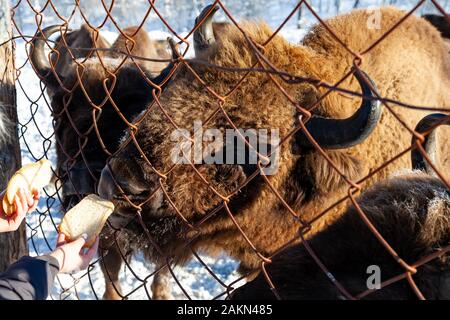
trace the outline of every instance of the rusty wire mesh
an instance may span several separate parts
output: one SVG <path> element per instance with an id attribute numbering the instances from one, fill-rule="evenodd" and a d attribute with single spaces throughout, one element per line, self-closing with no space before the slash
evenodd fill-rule
<path id="1" fill-rule="evenodd" d="M 376 42 L 367 45 L 367 49 L 362 52 L 355 52 L 340 40 L 340 35 L 335 33 L 327 24 L 308 1 L 291 2 L 288 12 L 269 39 L 262 45 L 254 43 L 245 33 L 226 1 L 214 1 L 220 8 L 227 22 L 234 24 L 243 33 L 254 52 L 256 63 L 243 74 L 242 78 L 229 93 L 223 95 L 206 88 L 217 100 L 218 107 L 213 116 L 218 113 L 227 114 L 223 106 L 227 99 L 252 71 L 266 72 L 285 97 L 294 105 L 302 116 L 299 126 L 293 129 L 289 135 L 281 138 L 281 145 L 298 130 L 306 131 L 305 123 L 310 118 L 311 113 L 330 92 L 338 89 L 339 84 L 357 70 L 365 57 L 409 16 L 418 12 L 427 1 L 423 0 L 412 3 L 404 17 Z M 328 31 L 353 57 L 354 69 L 335 84 L 326 83 L 320 79 L 305 79 L 279 70 L 264 57 L 264 48 L 298 13 L 300 9 L 314 16 L 316 22 L 322 24 Z M 404 273 L 382 283 L 382 287 L 387 286 L 406 278 L 418 298 L 424 298 L 414 281 L 413 275 L 419 268 L 433 259 L 450 251 L 450 247 L 445 248 L 412 264 L 407 264 L 385 240 L 370 222 L 356 201 L 354 195 L 361 190 L 363 182 L 406 153 L 410 152 L 413 147 L 399 151 L 398 155 L 358 181 L 352 181 L 343 174 L 311 136 L 308 136 L 318 152 L 323 156 L 348 184 L 348 194 L 326 210 L 315 214 L 315 218 L 310 221 L 303 221 L 300 213 L 291 208 L 265 176 L 264 181 L 293 217 L 292 223 L 298 224 L 298 235 L 269 256 L 261 254 L 233 217 L 237 214 L 229 208 L 228 203 L 230 199 L 238 190 L 230 194 L 220 194 L 205 183 L 205 187 L 223 199 L 223 203 L 194 224 L 183 217 L 179 210 L 175 209 L 188 230 L 201 229 L 203 223 L 223 209 L 259 258 L 261 263 L 260 267 L 275 295 L 277 294 L 276 286 L 266 271 L 266 266 L 271 263 L 271 258 L 295 241 L 300 240 L 323 271 L 330 276 L 326 265 L 321 264 L 320 252 L 316 253 L 308 244 L 305 234 L 310 230 L 310 226 L 336 206 L 346 201 L 353 204 L 364 221 L 380 242 L 404 269 Z M 28 154 L 28 161 L 34 161 L 44 157 L 55 161 L 55 144 L 60 144 L 59 139 L 52 130 L 43 130 L 43 122 L 56 124 L 58 115 L 52 114 L 52 109 L 43 84 L 35 88 L 23 80 L 23 73 L 32 72 L 29 59 L 25 56 L 25 60 L 20 63 L 16 62 L 17 86 L 22 93 L 22 98 L 19 97 L 19 105 L 29 105 L 29 115 L 19 114 L 21 120 L 19 128 L 23 152 Z M 104 21 L 97 25 L 92 24 L 85 13 L 86 9 L 80 1 L 73 1 L 70 9 L 63 13 L 51 0 L 38 3 L 28 0 L 20 0 L 12 6 L 12 17 L 16 42 L 25 46 L 28 53 L 34 35 L 24 31 L 23 22 L 19 21 L 15 14 L 19 10 L 32 12 L 35 21 L 26 21 L 27 30 L 41 31 L 46 25 L 45 14 L 53 14 L 61 28 L 63 41 L 65 36 L 64 28 L 71 28 L 76 12 L 81 23 L 88 24 L 96 33 L 101 32 L 107 22 L 112 23 L 118 32 L 133 42 L 131 38 L 123 32 L 123 28 L 114 15 L 115 1 L 105 2 L 100 0 L 98 9 L 104 16 Z M 37 212 L 27 222 L 28 236 L 30 248 L 37 254 L 41 254 L 53 248 L 58 224 L 61 218 L 60 211 L 65 212 L 67 208 L 61 205 L 61 187 L 46 188 Z M 149 261 L 147 271 L 136 272 L 125 253 L 119 250 L 126 265 L 125 281 L 133 279 L 132 287 L 121 294 L 122 298 L 132 298 L 137 291 L 144 291 L 146 297 L 150 298 L 149 285 L 155 275 L 163 269 L 168 269 L 172 277 L 173 284 L 178 287 L 179 297 L 191 298 L 195 296 L 187 285 L 178 280 L 172 261 L 173 257 L 166 256 L 166 264 L 154 268 Z M 204 85 L 203 79 L 190 66 L 191 61 L 186 57 L 187 49 L 191 44 L 193 34 L 198 25 L 191 24 L 192 29 L 182 35 L 171 24 L 162 13 L 161 7 L 157 6 L 158 0 L 146 1 L 148 7 L 141 23 L 135 23 L 142 29 L 147 19 L 157 20 L 165 26 L 174 40 L 182 45 L 183 51 L 170 60 L 174 63 L 174 71 L 182 65 L 186 66 L 198 81 Z M 87 271 L 59 279 L 57 292 L 52 294 L 53 299 L 79 298 L 79 288 L 81 281 L 89 284 L 82 288 L 89 288 L 89 297 L 99 299 L 103 293 L 94 280 L 100 276 L 99 269 L 99 262 L 108 248 L 101 248 L 98 258 L 92 263 Z M 298 104 L 294 98 L 280 88 L 279 81 L 303 82 L 307 81 L 328 90 L 315 104 L 311 109 L 307 110 Z M 225 283 L 222 276 L 216 274 L 214 260 L 208 259 L 194 251 L 193 256 L 206 273 L 217 282 L 219 289 L 212 298 L 225 298 L 236 286 L 239 281 L 245 279 L 246 275 L 235 276 L 233 281 Z M 371 290 L 351 295 L 332 275 L 330 277 L 341 293 L 349 299 L 361 298 L 370 294 Z M 161 94 L 160 87 L 152 83 L 154 100 L 147 108 L 150 112 L 155 106 L 163 110 L 165 106 L 158 101 Z M 378 96 L 385 108 L 401 122 L 392 108 L 394 104 L 409 108 L 416 107 L 407 105 Z M 127 121 L 130 137 L 120 145 L 119 151 L 130 143 L 136 143 L 135 132 L 139 123 L 131 123 Z M 442 5 L 438 1 L 432 0 L 428 3 L 443 15 L 447 15 Z M 404 128 L 419 141 L 423 141 L 423 136 L 404 124 Z M 135 65 L 141 57 L 135 57 L 130 50 L 123 53 L 125 59 L 131 59 Z M 28 141 L 26 131 L 33 131 L 41 141 Z M 100 107 L 91 101 L 91 114 L 95 120 Z M 80 149 L 83 149 L 86 141 L 84 133 L 78 132 Z M 103 145 L 103 149 L 95 152 L 106 153 L 108 157 L 114 154 Z M 142 232 L 154 243 L 145 225 L 141 223 L 143 228 Z M 57 172 L 56 186 L 65 173 Z M 113 72 L 107 72 L 113 79 L 123 63 Z M 157 172 L 161 179 L 165 179 L 167 172 Z M 429 160 L 425 150 L 419 145 L 420 152 Z M 94 126 L 97 135 L 101 140 L 101 132 Z M 96 184 L 99 176 L 91 173 Z M 134 218 L 142 221 L 139 211 Z M 357 92 L 345 92 L 350 95 L 358 96 Z M 114 230 L 114 236 L 118 235 L 122 230 Z M 256 177 L 254 173 L 244 184 Z M 189 241 L 184 249 L 191 250 Z M 440 172 L 439 177 L 449 186 Z M 147 79 L 146 75 L 141 69 L 141 76 Z M 76 61 L 82 68 L 84 62 Z M 137 210 L 140 204 L 132 204 Z M 53 46 L 53 42 L 48 40 L 49 46 Z M 225 70 L 225 72 L 233 72 L 237 70 Z M 445 113 L 450 109 L 440 109 Z M 167 113 L 167 121 L 172 121 Z M 36 243 L 38 238 L 44 242 Z M 194 164 L 190 164 L 195 171 Z M 84 86 L 80 80 L 79 85 Z"/>

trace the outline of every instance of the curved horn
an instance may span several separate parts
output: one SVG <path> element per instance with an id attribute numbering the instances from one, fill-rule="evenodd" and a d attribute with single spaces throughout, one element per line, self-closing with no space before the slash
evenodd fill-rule
<path id="1" fill-rule="evenodd" d="M 126 90 L 119 90 L 118 93 L 125 96 L 130 95 L 135 95 L 140 94 L 148 97 L 152 97 L 152 91 L 156 90 L 156 88 L 150 85 L 147 80 L 149 80 L 154 84 L 160 87 L 162 92 L 170 82 L 171 78 L 175 75 L 174 69 L 178 60 L 181 55 L 178 50 L 178 46 L 172 38 L 166 38 L 172 51 L 172 61 L 162 70 L 157 74 L 145 68 L 136 67 L 136 64 L 129 64 L 120 69 L 119 73 L 117 75 L 117 82 L 116 87 L 122 88 L 126 88 Z M 142 104 L 142 108 L 146 108 L 146 104 Z"/>
<path id="2" fill-rule="evenodd" d="M 35 70 L 38 74 L 42 78 L 46 85 L 53 87 L 59 87 L 58 76 L 61 82 L 63 79 L 60 75 L 56 75 L 56 71 L 51 67 L 47 56 L 44 51 L 45 42 L 51 35 L 60 30 L 61 27 L 58 25 L 54 25 L 46 28 L 42 30 L 42 33 L 37 34 L 32 41 L 33 45 L 31 46 L 30 53 L 30 58 Z"/>
<path id="3" fill-rule="evenodd" d="M 449 115 L 441 114 L 437 113 L 435 114 L 430 114 L 423 118 L 416 126 L 415 131 L 422 134 L 427 132 L 431 129 L 432 131 L 426 136 L 424 141 L 422 145 L 426 152 L 432 163 L 436 163 L 437 158 L 436 141 L 437 143 L 436 134 L 436 128 L 441 125 L 450 125 L 450 120 Z M 416 170 L 425 170 L 429 174 L 433 174 L 434 171 L 428 161 L 424 159 L 422 153 L 416 148 L 411 151 L 412 168 Z M 414 137 L 412 139 L 412 145 L 419 141 Z M 445 122 L 444 119 L 448 119 Z"/>
<path id="4" fill-rule="evenodd" d="M 172 71 L 175 65 L 174 62 L 170 62 L 160 73 L 159 75 L 152 79 L 152 82 L 157 83 L 155 84 L 159 85 L 164 82 L 164 86 L 169 82 L 170 78 L 168 78 L 169 75 Z M 172 53 L 172 60 L 177 60 L 179 57 L 178 46 L 173 39 L 173 38 L 168 37 L 167 40 L 171 49 Z"/>
<path id="5" fill-rule="evenodd" d="M 219 6 L 212 5 L 208 5 L 208 6 L 204 8 L 200 14 L 195 20 L 196 27 L 203 19 L 205 19 L 202 24 L 194 33 L 194 48 L 196 56 L 202 52 L 208 49 L 211 45 L 215 43 L 215 38 L 213 30 L 212 22 L 214 14 L 219 10 Z M 205 17 L 209 12 L 209 15 L 205 18 Z"/>
<path id="6" fill-rule="evenodd" d="M 346 119 L 334 119 L 317 116 L 313 116 L 305 125 L 309 132 L 323 149 L 343 149 L 351 147 L 361 143 L 370 135 L 375 128 L 381 116 L 381 104 L 369 86 L 364 81 L 364 79 L 369 80 L 374 89 L 377 90 L 375 83 L 367 74 L 357 69 L 354 74 L 362 90 L 363 99 L 360 108 L 350 117 Z M 308 148 L 314 147 L 303 132 L 299 131 L 295 138 L 298 145 Z"/>

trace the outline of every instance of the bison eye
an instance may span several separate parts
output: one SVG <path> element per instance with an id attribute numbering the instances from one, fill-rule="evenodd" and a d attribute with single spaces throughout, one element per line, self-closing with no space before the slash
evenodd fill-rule
<path id="1" fill-rule="evenodd" d="M 144 201 L 148 199 L 150 197 L 151 193 L 148 189 L 137 194 L 129 194 L 127 195 L 130 200 L 133 201 Z"/>

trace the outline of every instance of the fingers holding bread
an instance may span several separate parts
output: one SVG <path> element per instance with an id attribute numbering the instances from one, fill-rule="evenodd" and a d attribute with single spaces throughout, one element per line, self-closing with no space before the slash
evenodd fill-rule
<path id="1" fill-rule="evenodd" d="M 93 194 L 91 194 L 82 199 L 79 203 L 68 211 L 65 215 L 59 227 L 59 232 L 65 234 L 65 241 L 70 242 L 80 238 L 84 234 L 86 234 L 86 241 L 83 246 L 89 248 L 94 246 L 97 238 L 104 226 L 108 218 L 114 210 L 114 206 L 112 202 L 103 199 Z"/>
<path id="2" fill-rule="evenodd" d="M 43 159 L 34 163 L 28 164 L 17 171 L 9 181 L 6 191 L 2 200 L 2 207 L 6 216 L 11 216 L 19 209 L 15 202 L 16 195 L 20 197 L 20 201 L 24 202 L 27 208 L 34 209 L 37 203 L 39 191 L 50 183 L 53 173 L 50 160 Z"/>

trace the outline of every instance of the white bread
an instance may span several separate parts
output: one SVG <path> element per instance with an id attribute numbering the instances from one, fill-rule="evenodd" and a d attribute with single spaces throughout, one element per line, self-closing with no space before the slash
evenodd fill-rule
<path id="1" fill-rule="evenodd" d="M 49 184 L 52 178 L 53 174 L 50 160 L 42 159 L 34 163 L 28 164 L 17 171 L 10 180 L 7 187 L 5 195 L 2 202 L 3 209 L 6 215 L 11 215 L 17 210 L 14 202 L 14 198 L 18 191 L 22 188 L 30 192 L 37 192 Z"/>
<path id="2" fill-rule="evenodd" d="M 68 242 L 75 240 L 84 233 L 88 236 L 85 247 L 91 247 L 95 241 L 96 236 L 99 235 L 108 218 L 114 210 L 114 206 L 112 202 L 103 199 L 94 194 L 90 194 L 84 198 L 75 206 L 66 213 L 59 227 L 59 232 L 64 233 Z"/>

